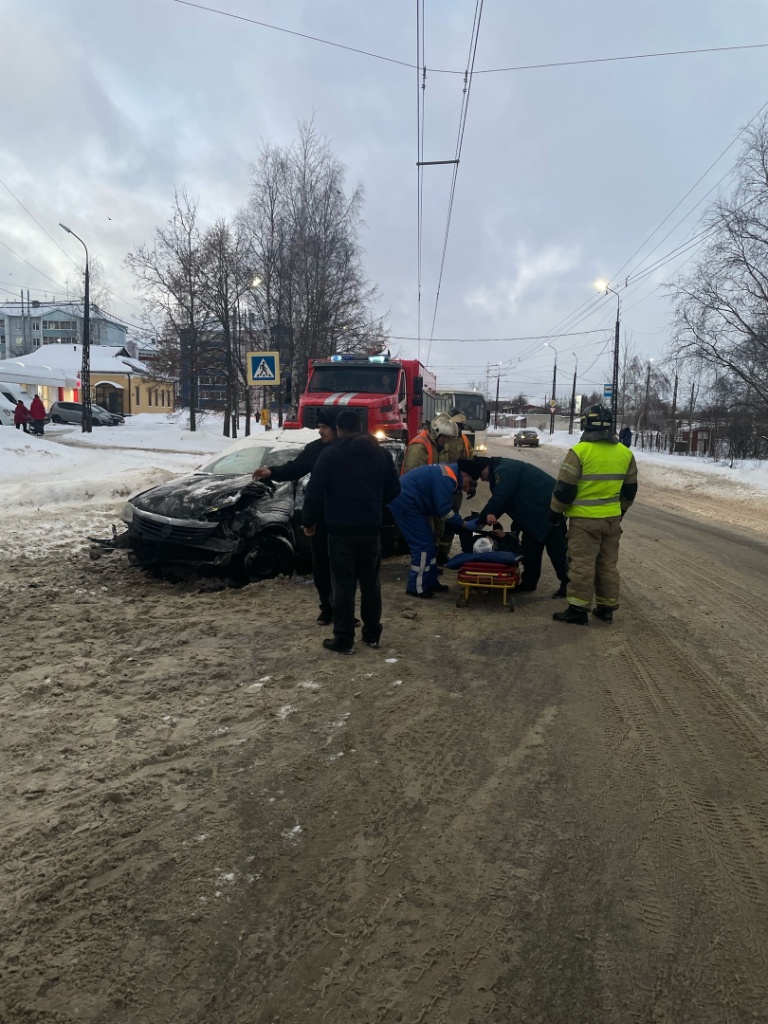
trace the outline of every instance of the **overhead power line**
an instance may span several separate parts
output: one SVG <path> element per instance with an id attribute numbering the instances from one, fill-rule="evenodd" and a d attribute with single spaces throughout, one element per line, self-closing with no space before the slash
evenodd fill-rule
<path id="1" fill-rule="evenodd" d="M 423 228 L 423 210 L 425 110 L 426 71 L 425 48 L 425 7 L 424 0 L 416 0 L 417 58 L 416 78 L 417 102 L 417 280 L 417 359 L 421 357 L 420 349 L 421 341 L 421 307 Z"/>
<path id="2" fill-rule="evenodd" d="M 529 336 L 498 337 L 492 338 L 434 338 L 433 340 L 439 342 L 462 343 L 482 343 L 545 340 L 555 340 L 561 337 L 578 336 L 599 333 L 603 333 L 603 329 L 564 333 L 553 333 Z M 409 336 L 401 336 L 389 335 L 389 340 L 406 341 L 417 341 L 417 337 Z"/>
<path id="3" fill-rule="evenodd" d="M 8 185 L 0 179 L 0 183 L 18 204 L 67 258 L 77 267 L 77 263 L 73 258 L 48 231 L 37 219 L 31 212 L 12 191 Z"/>
<path id="4" fill-rule="evenodd" d="M 59 290 L 67 291 L 66 287 L 55 281 L 28 261 L 14 250 L 6 243 L 0 239 L 0 245 L 2 245 L 18 259 L 47 280 L 51 281 Z"/>
<path id="5" fill-rule="evenodd" d="M 492 74 L 606 63 L 702 54 L 751 50 L 768 48 L 768 42 L 653 52 L 646 53 L 546 62 L 476 70 L 474 74 Z M 419 67 L 410 62 L 302 32 L 187 0 L 170 0 L 180 5 L 214 14 L 320 44 L 344 50 L 384 62 L 411 69 Z M 430 72 L 437 74 L 463 75 L 465 71 L 457 69 L 430 68 Z"/>
<path id="6" fill-rule="evenodd" d="M 455 196 L 457 178 L 463 144 L 470 99 L 473 74 L 483 10 L 484 0 L 476 0 L 476 4 L 465 74 L 453 168 L 442 253 L 434 306 L 427 357 L 428 362 L 431 352 L 441 288 L 444 271 Z"/>

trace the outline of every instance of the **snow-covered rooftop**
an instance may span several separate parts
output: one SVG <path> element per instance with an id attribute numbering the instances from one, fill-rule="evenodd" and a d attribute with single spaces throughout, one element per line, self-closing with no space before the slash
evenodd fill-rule
<path id="1" fill-rule="evenodd" d="M 42 368 L 47 368 L 64 374 L 69 377 L 75 377 L 79 374 L 82 363 L 82 345 L 65 343 L 41 346 L 32 352 L 14 359 L 0 361 L 0 377 L 13 381 L 13 370 L 26 371 Z M 90 345 L 90 361 L 91 373 L 133 374 L 150 375 L 150 371 L 146 365 L 130 357 L 122 347 Z"/>

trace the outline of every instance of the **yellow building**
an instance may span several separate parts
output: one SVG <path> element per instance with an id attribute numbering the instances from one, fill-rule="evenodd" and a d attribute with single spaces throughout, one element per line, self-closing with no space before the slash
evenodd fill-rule
<path id="1" fill-rule="evenodd" d="M 91 345 L 90 350 L 91 401 L 109 410 L 125 416 L 146 413 L 168 413 L 174 411 L 174 387 L 172 382 L 155 379 L 147 365 L 132 357 L 125 348 Z M 0 379 L 23 386 L 30 397 L 35 393 L 39 394 L 47 409 L 56 401 L 81 401 L 81 383 L 82 349 L 80 345 L 66 343 L 41 346 L 34 351 L 14 359 L 0 361 Z"/>

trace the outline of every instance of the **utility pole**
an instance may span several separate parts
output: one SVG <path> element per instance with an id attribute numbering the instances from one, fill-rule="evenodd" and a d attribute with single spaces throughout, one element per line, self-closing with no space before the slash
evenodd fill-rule
<path id="1" fill-rule="evenodd" d="M 498 427 L 499 398 L 500 382 L 500 378 L 501 364 L 498 364 L 497 372 L 496 391 L 495 411 L 494 422 L 494 428 Z"/>
<path id="2" fill-rule="evenodd" d="M 653 360 L 649 358 L 647 371 L 644 410 L 643 433 L 647 431 L 649 419 L 648 413 L 649 405 L 649 395 L 650 389 L 651 369 Z"/>
<path id="3" fill-rule="evenodd" d="M 60 227 L 79 241 L 84 246 L 85 254 L 83 329 L 82 357 L 81 370 L 81 400 L 83 408 L 82 417 L 82 433 L 92 433 L 92 407 L 90 377 L 90 306 L 89 283 L 89 256 L 87 247 L 82 239 L 73 231 L 61 222 Z"/>
<path id="4" fill-rule="evenodd" d="M 569 423 L 569 436 L 573 433 L 575 410 L 575 403 L 577 379 L 577 356 L 573 353 L 576 360 L 574 371 L 572 389 Z"/>
<path id="5" fill-rule="evenodd" d="M 551 342 L 545 342 L 543 347 L 550 347 L 554 353 L 553 379 L 552 390 L 552 394 L 550 404 L 551 415 L 550 416 L 550 435 L 554 434 L 555 424 L 556 396 L 557 362 L 557 350 Z"/>
<path id="6" fill-rule="evenodd" d="M 676 417 L 677 405 L 678 383 L 678 377 L 676 373 L 674 381 L 671 415 L 670 438 L 670 442 L 669 451 L 671 455 L 674 451 L 674 446 L 676 430 Z"/>

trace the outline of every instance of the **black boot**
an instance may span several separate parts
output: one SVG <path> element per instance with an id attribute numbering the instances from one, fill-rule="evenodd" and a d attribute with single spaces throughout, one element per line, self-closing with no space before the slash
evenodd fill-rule
<path id="1" fill-rule="evenodd" d="M 429 591 L 432 593 L 448 592 L 451 588 L 447 585 L 438 582 L 429 587 Z"/>
<path id="2" fill-rule="evenodd" d="M 323 647 L 327 650 L 344 655 L 352 655 L 354 650 L 354 644 L 346 645 L 341 645 L 335 637 L 332 640 L 331 638 L 323 640 Z"/>
<path id="3" fill-rule="evenodd" d="M 557 591 L 553 592 L 552 597 L 555 598 L 563 598 L 567 597 L 567 582 L 561 582 Z"/>
<path id="4" fill-rule="evenodd" d="M 612 623 L 613 619 L 613 609 L 605 606 L 598 606 L 593 609 L 593 615 L 608 624 Z"/>
<path id="5" fill-rule="evenodd" d="M 588 625 L 588 614 L 586 610 L 576 607 L 570 603 L 565 610 L 561 612 L 557 612 L 553 614 L 553 619 L 557 621 L 574 624 L 583 625 Z"/>

